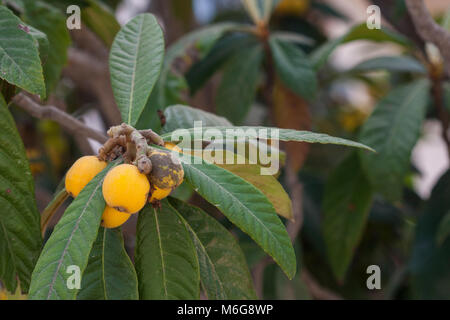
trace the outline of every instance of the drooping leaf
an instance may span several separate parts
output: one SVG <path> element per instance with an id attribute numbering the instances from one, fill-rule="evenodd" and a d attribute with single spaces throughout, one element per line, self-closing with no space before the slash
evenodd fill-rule
<path id="1" fill-rule="evenodd" d="M 247 49 L 237 52 L 227 63 L 224 68 L 221 82 L 217 92 L 216 101 L 216 105 L 218 114 L 223 115 L 233 123 L 240 124 L 245 118 L 256 97 L 256 92 L 259 84 L 261 64 L 264 56 L 262 47 L 259 44 Z"/>
<path id="2" fill-rule="evenodd" d="M 116 35 L 120 29 L 120 25 L 115 18 L 114 13 L 110 11 L 108 7 L 99 1 L 95 0 L 88 0 L 89 6 L 82 9 L 82 20 L 94 33 L 98 35 L 108 48 L 111 46 Z"/>
<path id="3" fill-rule="evenodd" d="M 140 214 L 138 220 L 135 261 L 139 282 L 139 289 L 140 299 L 147 300 L 186 300 L 199 299 L 199 285 L 200 281 L 199 264 L 195 248 L 185 224 L 181 221 L 175 209 L 165 199 L 162 203 L 161 209 L 155 209 L 150 205 L 146 206 Z"/>
<path id="4" fill-rule="evenodd" d="M 379 57 L 367 60 L 362 62 L 351 69 L 350 72 L 363 72 L 379 70 L 386 70 L 390 72 L 407 72 L 424 74 L 427 72 L 424 66 L 417 60 L 407 56 L 388 56 L 384 57 Z"/>
<path id="5" fill-rule="evenodd" d="M 366 23 L 364 23 L 354 27 L 341 37 L 328 41 L 319 47 L 310 54 L 310 58 L 315 68 L 320 69 L 325 63 L 334 50 L 339 46 L 343 44 L 358 40 L 365 40 L 377 42 L 390 42 L 404 46 L 412 45 L 410 41 L 398 33 L 386 28 L 376 29 L 368 29 Z"/>
<path id="6" fill-rule="evenodd" d="M 53 91 L 60 78 L 63 67 L 67 64 L 67 51 L 71 43 L 70 36 L 66 24 L 66 17 L 63 12 L 41 1 L 28 1 L 26 2 L 25 20 L 31 25 L 47 35 L 49 43 L 49 49 L 47 58 L 44 65 L 44 74 L 47 96 Z"/>
<path id="7" fill-rule="evenodd" d="M 77 266 L 82 274 L 87 266 L 90 252 L 97 236 L 102 214 L 105 207 L 105 202 L 103 198 L 101 186 L 104 178 L 109 170 L 117 164 L 118 163 L 111 163 L 88 184 L 66 210 L 63 216 L 56 226 L 52 234 L 43 249 L 32 275 L 29 298 L 36 300 L 70 300 L 75 299 L 79 289 L 68 289 L 67 282 L 72 274 L 67 272 L 68 266 Z"/>
<path id="8" fill-rule="evenodd" d="M 219 166 L 229 171 L 250 183 L 261 191 L 270 201 L 279 215 L 287 219 L 293 220 L 292 204 L 289 196 L 275 177 L 271 175 L 261 175 L 261 166 L 254 164 L 221 164 Z"/>
<path id="9" fill-rule="evenodd" d="M 211 126 L 230 126 L 232 125 L 227 119 L 205 111 L 187 106 L 181 105 L 175 105 L 167 108 L 164 112 L 166 119 L 166 123 L 163 128 L 163 132 L 170 132 L 174 131 L 178 129 L 186 129 L 194 127 L 194 121 L 202 121 L 202 125 L 206 127 Z"/>
<path id="10" fill-rule="evenodd" d="M 160 26 L 155 16 L 151 14 L 140 14 L 134 18 L 123 27 L 117 35 L 112 45 L 110 56 L 110 62 L 111 83 L 116 101 L 121 113 L 123 121 L 134 126 L 137 122 L 144 108 L 156 82 L 159 76 L 163 62 L 164 52 L 164 37 Z"/>
<path id="11" fill-rule="evenodd" d="M 342 280 L 351 261 L 366 224 L 369 211 L 372 201 L 372 193 L 370 184 L 362 169 L 358 155 L 355 151 L 337 167 L 330 177 L 326 185 L 323 208 L 324 213 L 323 228 L 323 232 L 329 260 L 336 279 Z"/>
<path id="12" fill-rule="evenodd" d="M 419 219 L 415 231 L 415 237 L 412 249 L 412 255 L 409 265 L 409 269 L 411 273 L 413 297 L 417 299 L 450 299 L 448 288 L 450 284 L 450 238 L 446 238 L 443 242 L 439 243 L 436 240 L 437 233 L 446 216 L 450 209 L 450 171 L 447 171 L 439 180 L 433 189 L 431 196 L 426 205 L 424 210 Z"/>
<path id="13" fill-rule="evenodd" d="M 101 227 L 96 240 L 93 245 L 89 258 L 88 264 L 83 274 L 81 285 L 81 289 L 77 296 L 78 300 L 138 300 L 138 289 L 137 276 L 133 265 L 125 249 L 122 235 L 120 229 L 106 229 Z"/>
<path id="14" fill-rule="evenodd" d="M 37 46 L 34 39 L 26 25 L 7 8 L 4 6 L 0 6 L 0 78 L 9 82 L 32 93 L 45 97 L 45 86 L 42 67 Z"/>
<path id="15" fill-rule="evenodd" d="M 284 85 L 304 99 L 310 99 L 314 97 L 317 87 L 317 82 L 315 70 L 310 62 L 308 57 L 304 54 L 302 50 L 295 45 L 272 37 L 270 40 L 270 45 L 277 73 Z"/>
<path id="16" fill-rule="evenodd" d="M 284 129 L 265 127 L 251 127 L 247 126 L 237 127 L 223 127 L 207 127 L 203 128 L 203 132 L 204 132 L 210 129 L 217 130 L 222 133 L 224 140 L 246 137 L 247 138 L 256 138 L 271 139 L 283 141 L 290 141 L 314 143 L 340 145 L 354 147 L 371 151 L 375 151 L 366 145 L 345 139 L 334 137 L 324 134 L 315 133 L 306 131 L 301 131 L 289 129 Z M 182 129 L 178 131 L 178 134 L 168 133 L 162 135 L 162 138 L 166 141 L 177 141 L 181 135 L 191 139 L 193 141 L 197 138 L 194 127 L 189 129 Z"/>
<path id="17" fill-rule="evenodd" d="M 238 176 L 226 170 L 211 164 L 206 163 L 202 159 L 189 156 L 190 155 L 184 155 L 180 157 L 184 168 L 185 179 L 202 197 L 215 206 L 234 224 L 246 233 L 268 253 L 280 266 L 289 278 L 294 277 L 296 270 L 296 261 L 294 251 L 286 230 L 284 226 L 278 217 L 273 206 L 264 194 L 255 187 Z"/>
<path id="18" fill-rule="evenodd" d="M 197 251 L 199 261 L 201 281 L 206 293 L 208 299 L 213 300 L 232 300 L 255 299 L 256 297 L 253 287 L 253 282 L 246 263 L 245 257 L 236 240 L 220 223 L 200 209 L 187 204 L 181 201 L 171 198 L 170 202 L 182 217 L 190 233 L 193 242 Z"/>
<path id="19" fill-rule="evenodd" d="M 0 279 L 9 292 L 15 292 L 19 279 L 21 288 L 24 292 L 28 291 L 32 271 L 40 251 L 42 243 L 40 232 L 40 216 L 36 206 L 34 195 L 34 184 L 24 147 L 11 115 L 2 96 L 0 95 L 0 204 L 1 208 L 0 213 Z"/>
<path id="20" fill-rule="evenodd" d="M 391 201 L 396 201 L 401 197 L 403 184 L 403 180 L 409 169 L 411 152 L 418 139 L 425 116 L 429 93 L 429 82 L 425 80 L 420 80 L 393 90 L 377 104 L 373 113 L 362 127 L 360 137 L 361 143 L 369 145 L 378 152 L 373 154 L 361 153 L 363 167 L 374 189 L 382 194 Z"/>

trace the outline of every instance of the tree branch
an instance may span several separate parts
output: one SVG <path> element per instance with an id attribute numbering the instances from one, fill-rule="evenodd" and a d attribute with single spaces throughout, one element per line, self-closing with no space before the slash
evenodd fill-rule
<path id="1" fill-rule="evenodd" d="M 87 126 L 82 122 L 63 111 L 53 106 L 42 106 L 23 93 L 18 93 L 12 100 L 13 103 L 35 117 L 41 119 L 47 119 L 52 120 L 58 123 L 68 131 L 73 134 L 82 136 L 93 139 L 101 143 L 105 143 L 107 140 L 107 136 L 101 132 L 97 130 Z"/>
<path id="2" fill-rule="evenodd" d="M 409 12 L 413 20 L 416 30 L 424 41 L 433 43 L 440 51 L 441 55 L 444 57 L 445 71 L 450 78 L 450 33 L 436 23 L 426 8 L 425 3 L 421 0 L 406 0 L 406 4 Z"/>

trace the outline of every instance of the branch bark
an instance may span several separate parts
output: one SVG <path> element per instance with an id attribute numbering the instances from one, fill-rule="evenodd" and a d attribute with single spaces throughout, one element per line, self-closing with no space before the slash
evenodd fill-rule
<path id="1" fill-rule="evenodd" d="M 421 0 L 406 0 L 406 5 L 414 23 L 416 29 L 420 36 L 424 41 L 433 43 L 439 50 L 444 59 L 445 71 L 448 77 L 450 77 L 450 33 L 436 23 L 426 8 L 425 3 Z"/>
<path id="2" fill-rule="evenodd" d="M 87 126 L 82 122 L 63 111 L 53 106 L 42 106 L 34 101 L 28 96 L 23 93 L 20 93 L 12 99 L 13 103 L 24 110 L 31 115 L 40 119 L 47 119 L 55 121 L 72 134 L 82 136 L 93 139 L 101 143 L 105 143 L 107 140 L 107 136 L 101 132 L 97 130 Z"/>

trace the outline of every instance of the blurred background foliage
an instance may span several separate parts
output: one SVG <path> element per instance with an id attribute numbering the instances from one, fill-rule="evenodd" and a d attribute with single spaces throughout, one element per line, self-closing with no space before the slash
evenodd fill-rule
<path id="1" fill-rule="evenodd" d="M 44 0 L 35 2 L 36 14 L 25 17 L 25 21 L 48 33 L 50 48 L 44 70 L 47 75 L 48 103 L 71 113 L 88 124 L 101 130 L 119 122 L 120 116 L 115 110 L 107 72 L 108 49 L 119 27 L 139 12 L 151 12 L 157 15 L 165 32 L 168 51 L 163 76 L 166 80 L 150 99 L 139 126 L 160 129 L 160 120 L 156 111 L 176 103 L 182 103 L 225 116 L 235 124 L 266 125 L 319 132 L 360 141 L 364 139 L 364 128 L 374 108 L 383 109 L 381 99 L 394 90 L 419 78 L 433 77 L 429 61 L 434 58 L 412 29 L 403 26 L 411 22 L 403 0 L 376 1 L 384 14 L 383 30 L 375 35 L 364 27 L 354 27 L 366 22 L 368 1 L 282 0 L 275 9 L 269 24 L 271 33 L 289 41 L 302 58 L 309 63 L 302 72 L 307 90 L 300 95 L 273 75 L 260 54 L 260 43 L 257 37 L 238 30 L 215 38 L 199 37 L 194 46 L 185 37 L 198 29 L 218 23 L 253 23 L 239 0 L 121 0 L 105 1 Z M 232 230 L 239 239 L 251 269 L 259 297 L 269 299 L 383 299 L 450 298 L 450 242 L 447 237 L 450 230 L 450 174 L 444 174 L 448 166 L 448 154 L 441 138 L 439 115 L 431 98 L 423 111 L 426 118 L 415 130 L 421 137 L 418 143 L 412 137 L 413 154 L 407 160 L 406 175 L 394 178 L 389 170 L 377 169 L 374 177 L 366 176 L 360 158 L 354 151 L 339 147 L 301 144 L 284 145 L 292 171 L 283 170 L 279 179 L 290 194 L 289 175 L 295 174 L 302 191 L 298 218 L 301 228 L 294 242 L 300 267 L 297 277 L 290 282 L 249 238 L 237 230 Z M 81 155 L 96 153 L 99 146 L 96 142 L 70 136 L 55 122 L 35 120 L 17 108 L 11 109 L 26 147 L 36 185 L 36 195 L 40 211 L 48 204 L 70 165 Z M 65 24 L 67 5 L 78 4 L 82 9 L 83 31 L 70 31 L 56 26 Z M 428 1 L 429 8 L 438 22 L 450 29 L 449 1 Z M 381 290 L 367 290 L 368 265 L 378 265 L 381 269 Z M 135 220 L 131 219 L 124 229 L 127 248 L 132 254 L 135 240 Z M 212 207 L 193 194 L 192 201 L 220 219 L 227 227 L 232 226 Z M 444 90 L 442 103 L 450 113 L 450 82 L 444 77 L 441 84 Z M 318 49 L 331 43 L 341 46 L 322 62 Z M 378 124 L 382 137 L 394 114 L 381 114 Z M 2 0 L 19 13 L 27 0 Z M 400 99 L 405 101 L 421 87 L 408 87 Z M 190 198 L 190 190 L 179 190 L 178 198 Z M 419 97 L 404 107 L 421 112 L 412 107 Z M 373 179 L 381 181 L 382 188 L 373 185 Z M 0 291 L 0 300 L 7 297 Z M 52 225 L 60 218 L 55 215 Z M 310 68 L 314 72 L 307 78 Z"/>

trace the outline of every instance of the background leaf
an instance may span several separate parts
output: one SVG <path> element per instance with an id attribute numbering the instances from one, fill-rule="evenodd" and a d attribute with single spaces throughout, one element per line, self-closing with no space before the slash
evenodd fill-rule
<path id="1" fill-rule="evenodd" d="M 26 25 L 7 8 L 4 6 L 0 6 L 0 78 L 9 82 L 32 93 L 45 97 L 45 86 L 42 67 L 39 56 L 38 47 L 35 42 L 33 36 L 26 31 Z"/>
<path id="2" fill-rule="evenodd" d="M 75 265 L 80 268 L 81 273 L 83 273 L 87 265 L 90 253 L 97 236 L 102 214 L 105 207 L 105 202 L 103 198 L 101 186 L 104 178 L 109 170 L 117 164 L 117 163 L 111 163 L 88 184 L 66 210 L 63 216 L 56 226 L 51 236 L 45 245 L 34 270 L 32 276 L 29 298 L 35 300 L 68 300 L 75 299 L 79 290 L 75 289 L 69 290 L 66 283 L 67 279 L 72 274 L 66 272 L 68 266 Z"/>
<path id="3" fill-rule="evenodd" d="M 259 44 L 250 48 L 238 52 L 228 61 L 224 68 L 221 82 L 216 95 L 216 100 L 217 113 L 224 116 L 232 122 L 238 124 L 242 123 L 251 107 L 255 99 L 260 77 L 260 71 L 263 58 L 263 49 Z"/>
<path id="4" fill-rule="evenodd" d="M 361 153 L 363 167 L 371 183 L 376 190 L 392 201 L 398 200 L 402 195 L 403 180 L 409 169 L 411 152 L 419 137 L 427 108 L 429 92 L 429 82 L 425 80 L 419 80 L 414 83 L 400 87 L 392 91 L 377 104 L 373 113 L 363 126 L 361 130 L 360 141 L 374 148 L 378 152 L 373 154 Z"/>
<path id="5" fill-rule="evenodd" d="M 407 72 L 424 74 L 427 72 L 424 66 L 420 62 L 413 58 L 406 56 L 386 56 L 384 57 L 379 57 L 367 60 L 360 63 L 351 69 L 350 72 L 364 72 L 380 70 L 387 70 L 391 72 Z"/>
<path id="6" fill-rule="evenodd" d="M 186 300 L 199 299 L 199 284 L 200 280 L 198 260 L 195 249 L 185 225 L 180 219 L 175 209 L 166 200 L 162 202 L 162 209 L 156 209 L 148 204 L 139 215 L 138 221 L 135 260 L 139 283 L 140 298 L 144 300 L 166 300 Z"/>
<path id="7" fill-rule="evenodd" d="M 226 170 L 211 164 L 204 162 L 200 159 L 185 155 L 181 157 L 185 173 L 185 179 L 202 197 L 215 206 L 234 224 L 246 233 L 268 253 L 280 266 L 289 278 L 294 277 L 296 270 L 296 263 L 294 251 L 286 230 L 284 226 L 279 219 L 273 206 L 264 194 L 255 187 L 238 176 Z"/>
<path id="8" fill-rule="evenodd" d="M 301 97 L 308 99 L 312 99 L 314 96 L 317 89 L 317 81 L 315 72 L 308 58 L 298 46 L 275 38 L 270 38 L 270 45 L 277 73 L 284 84 L 291 90 Z"/>
<path id="9" fill-rule="evenodd" d="M 183 217 L 191 236 L 193 242 L 196 248 L 199 261 L 201 281 L 208 299 L 213 300 L 229 300 L 256 299 L 256 295 L 253 288 L 253 282 L 246 263 L 245 257 L 236 240 L 220 223 L 199 208 L 194 207 L 183 202 L 172 198 L 170 202 L 179 213 Z"/>
<path id="10" fill-rule="evenodd" d="M 82 20 L 84 24 L 91 29 L 94 33 L 98 35 L 101 40 L 105 43 L 108 48 L 110 48 L 113 42 L 116 35 L 120 29 L 120 25 L 115 18 L 114 13 L 109 10 L 104 4 L 98 1 L 94 0 L 88 0 L 89 6 L 82 9 Z"/>
<path id="11" fill-rule="evenodd" d="M 347 269 L 352 259 L 353 255 L 363 233 L 367 221 L 368 215 L 372 202 L 372 194 L 371 187 L 361 167 L 360 160 L 357 153 L 354 152 L 339 165 L 331 175 L 326 185 L 323 208 L 324 213 L 323 224 L 323 233 L 327 249 L 328 256 L 333 272 L 338 280 L 343 280 Z"/>
<path id="12" fill-rule="evenodd" d="M 116 37 L 112 46 L 110 54 L 110 61 L 111 83 L 116 101 L 121 112 L 123 121 L 133 126 L 136 124 L 145 106 L 160 73 L 163 62 L 164 54 L 164 39 L 162 31 L 156 18 L 150 14 L 140 14 L 134 18 L 122 28 Z"/>
<path id="13" fill-rule="evenodd" d="M 77 300 L 138 300 L 138 289 L 137 276 L 133 265 L 125 249 L 122 234 L 120 229 L 107 229 L 100 227 L 97 238 L 93 245 L 87 266 L 82 277 L 81 289 L 77 296 Z"/>
<path id="14" fill-rule="evenodd" d="M 1 128 L 0 137 L 0 204 L 1 208 L 0 213 L 0 279 L 9 292 L 16 292 L 18 278 L 22 291 L 28 292 L 31 275 L 42 244 L 40 232 L 40 216 L 36 206 L 34 195 L 34 184 L 24 147 L 11 115 L 2 96 L 0 94 L 0 124 Z"/>

